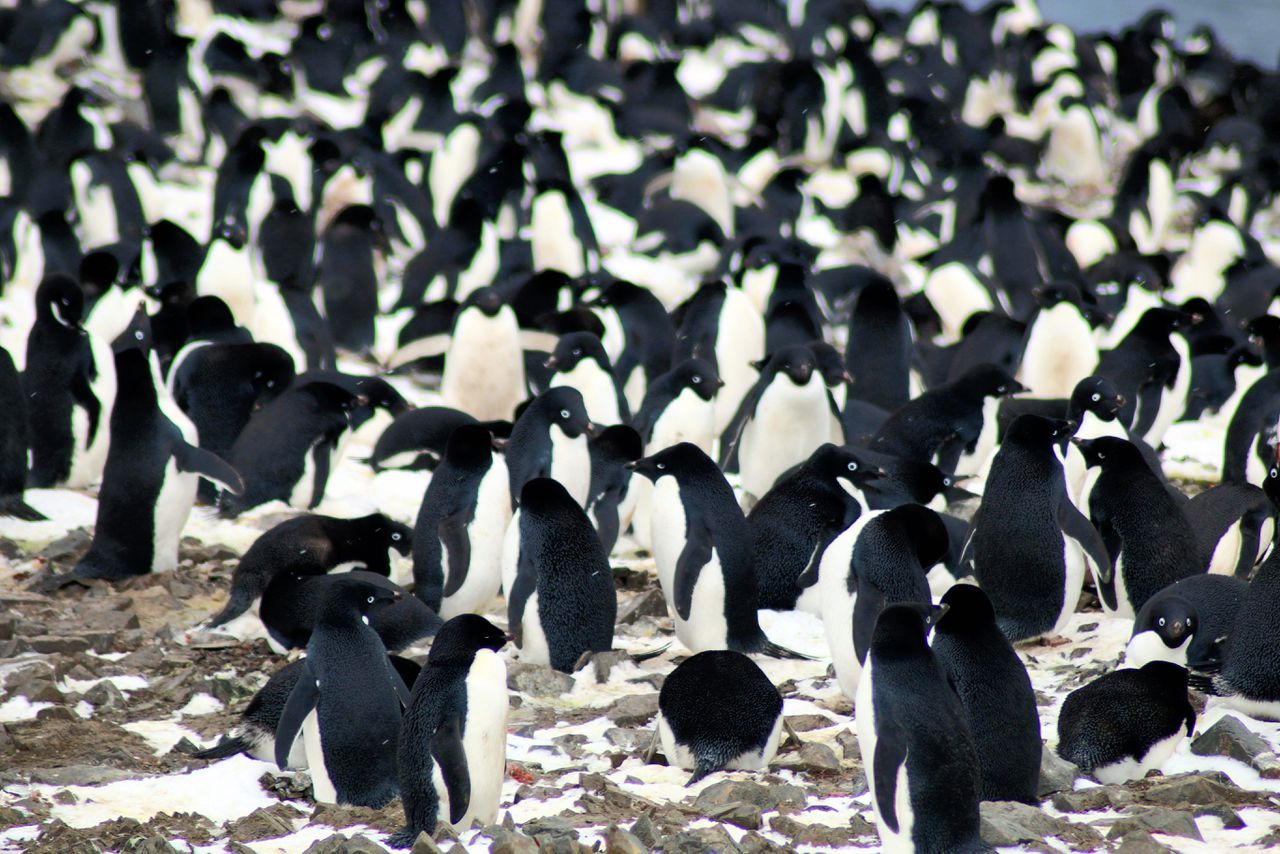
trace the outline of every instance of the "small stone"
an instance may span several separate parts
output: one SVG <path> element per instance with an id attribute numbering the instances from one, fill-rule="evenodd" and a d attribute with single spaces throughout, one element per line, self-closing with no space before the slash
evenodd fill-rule
<path id="1" fill-rule="evenodd" d="M 410 854 L 442 854 L 441 850 L 430 836 L 423 832 L 418 835 L 410 851 Z"/>
<path id="2" fill-rule="evenodd" d="M 608 728 L 604 734 L 605 740 L 610 744 L 630 752 L 640 750 L 647 747 L 653 736 L 652 730 L 613 728 Z"/>
<path id="3" fill-rule="evenodd" d="M 686 831 L 665 838 L 663 842 L 663 854 L 736 854 L 740 849 L 722 826 L 717 825 L 709 827 Z"/>
<path id="4" fill-rule="evenodd" d="M 1192 814 L 1188 812 L 1157 807 L 1144 809 L 1119 819 L 1113 824 L 1107 834 L 1108 839 L 1120 839 L 1132 830 L 1141 830 L 1203 841 Z"/>
<path id="5" fill-rule="evenodd" d="M 85 692 L 83 699 L 98 710 L 118 708 L 124 704 L 125 697 L 122 691 L 110 680 L 102 680 Z"/>
<path id="6" fill-rule="evenodd" d="M 615 824 L 611 824 L 605 835 L 605 848 L 606 854 L 648 854 L 649 848 L 638 837 Z"/>
<path id="7" fill-rule="evenodd" d="M 805 791 L 799 787 L 788 784 L 780 784 L 769 786 L 747 781 L 723 780 L 701 790 L 694 800 L 694 806 L 710 815 L 712 811 L 729 804 L 738 803 L 752 804 L 767 812 L 777 810 L 783 803 L 802 809 L 806 802 Z"/>
<path id="8" fill-rule="evenodd" d="M 841 747 L 842 755 L 844 760 L 860 760 L 861 756 L 860 747 L 855 734 L 846 728 L 840 731 L 836 736 L 835 741 Z"/>
<path id="9" fill-rule="evenodd" d="M 558 816 L 548 816 L 527 821 L 521 829 L 523 833 L 542 843 L 542 837 L 565 838 L 576 842 L 577 836 L 577 829 L 565 819 Z"/>
<path id="10" fill-rule="evenodd" d="M 1210 816 L 1218 818 L 1222 822 L 1224 829 L 1242 829 L 1246 824 L 1239 814 L 1226 804 L 1202 805 L 1194 811 L 1195 817 Z"/>
<path id="11" fill-rule="evenodd" d="M 1071 790 L 1075 780 L 1080 774 L 1079 768 L 1074 764 L 1062 758 L 1054 751 L 1046 749 L 1042 751 L 1040 773 L 1037 794 L 1042 799 L 1056 793 Z"/>
<path id="12" fill-rule="evenodd" d="M 31 679 L 15 686 L 9 693 L 13 696 L 20 696 L 25 697 L 32 703 L 42 702 L 55 703 L 61 703 L 64 699 L 62 693 L 50 679 Z"/>
<path id="13" fill-rule="evenodd" d="M 839 827 L 824 824 L 801 822 L 788 816 L 776 816 L 769 823 L 770 829 L 789 838 L 794 844 L 827 848 L 846 848 L 855 836 L 850 826 Z"/>
<path id="14" fill-rule="evenodd" d="M 268 807 L 260 808 L 246 816 L 227 824 L 227 834 L 233 841 L 246 842 L 288 835 L 294 831 L 293 820 L 302 817 L 303 813 L 290 805 L 282 803 L 277 803 Z"/>
<path id="15" fill-rule="evenodd" d="M 574 684 L 574 678 L 570 675 L 544 667 L 513 662 L 508 665 L 508 688 L 535 697 L 550 697 L 559 696 L 571 690 Z"/>
<path id="16" fill-rule="evenodd" d="M 625 625 L 633 623 L 643 617 L 666 617 L 668 612 L 665 598 L 660 590 L 652 588 L 633 597 L 619 609 L 616 625 Z"/>
<path id="17" fill-rule="evenodd" d="M 747 832 L 737 843 L 742 854 L 792 854 L 794 849 L 773 842 L 754 832 Z"/>
<path id="18" fill-rule="evenodd" d="M 982 839 L 990 845 L 998 847 L 1015 846 L 1022 843 L 1039 841 L 1051 836 L 1061 839 L 1074 847 L 1078 846 L 1099 847 L 1102 839 L 1095 829 L 1050 816 L 1037 807 L 1016 802 L 982 802 L 980 806 Z"/>
<path id="19" fill-rule="evenodd" d="M 780 758 L 776 763 L 779 767 L 791 770 L 819 774 L 829 774 L 838 773 L 841 769 L 840 760 L 829 746 L 818 742 L 806 741 L 799 750 Z"/>
<path id="20" fill-rule="evenodd" d="M 1134 802 L 1136 796 L 1129 790 L 1119 785 L 1107 785 L 1072 791 L 1065 791 L 1052 795 L 1052 806 L 1061 812 L 1078 813 L 1106 809 L 1120 809 Z"/>
<path id="21" fill-rule="evenodd" d="M 593 669 L 594 677 L 597 684 L 604 684 L 608 682 L 613 667 L 624 662 L 630 661 L 630 655 L 624 650 L 609 650 L 593 654 L 591 658 L 591 665 Z"/>
<path id="22" fill-rule="evenodd" d="M 837 724 L 838 722 L 824 715 L 814 714 L 787 716 L 786 720 L 796 732 L 806 732 L 828 728 Z"/>
<path id="23" fill-rule="evenodd" d="M 385 848 L 361 835 L 357 834 L 348 837 L 341 834 L 335 834 L 325 839 L 316 841 L 303 852 L 303 854 L 385 854 Z"/>
<path id="24" fill-rule="evenodd" d="M 61 636 L 43 635 L 27 639 L 27 643 L 32 651 L 43 654 L 72 654 L 89 650 L 92 646 L 84 637 L 74 636 Z"/>
<path id="25" fill-rule="evenodd" d="M 1141 798 L 1147 803 L 1174 806 L 1225 803 L 1239 803 L 1241 793 L 1224 775 L 1189 774 L 1173 778 L 1153 786 Z"/>
<path id="26" fill-rule="evenodd" d="M 738 801 L 716 807 L 707 811 L 707 817 L 712 819 L 730 824 L 749 830 L 758 830 L 761 825 L 761 808 L 755 804 Z"/>
<path id="27" fill-rule="evenodd" d="M 492 833 L 485 832 L 493 841 L 490 850 L 490 854 L 539 854 L 539 845 L 532 838 L 516 832 L 504 830 L 499 828 Z"/>
<path id="28" fill-rule="evenodd" d="M 1172 849 L 1157 842 L 1148 832 L 1140 830 L 1132 830 L 1124 835 L 1116 849 L 1116 854 L 1172 854 Z"/>
<path id="29" fill-rule="evenodd" d="M 45 708 L 39 710 L 36 715 L 36 719 L 40 721 L 79 721 L 80 719 L 71 708 L 64 705 L 56 705 Z"/>
<path id="30" fill-rule="evenodd" d="M 1198 755 L 1217 755 L 1226 756 L 1250 764 L 1255 757 L 1270 750 L 1266 741 L 1251 731 L 1237 718 L 1231 715 L 1225 715 L 1206 731 L 1191 742 L 1191 751 Z"/>
<path id="31" fill-rule="evenodd" d="M 633 824 L 629 832 L 636 837 L 644 845 L 650 848 L 654 847 L 657 843 L 659 838 L 659 833 L 652 820 L 647 814 L 642 814 Z"/>
<path id="32" fill-rule="evenodd" d="M 651 720 L 658 712 L 658 693 L 640 694 L 623 696 L 613 703 L 606 711 L 606 716 L 620 727 L 637 726 L 644 724 Z"/>
<path id="33" fill-rule="evenodd" d="M 137 774 L 106 766 L 70 765 L 56 768 L 35 768 L 30 770 L 29 775 L 32 782 L 58 786 L 87 785 L 96 785 L 137 778 Z"/>

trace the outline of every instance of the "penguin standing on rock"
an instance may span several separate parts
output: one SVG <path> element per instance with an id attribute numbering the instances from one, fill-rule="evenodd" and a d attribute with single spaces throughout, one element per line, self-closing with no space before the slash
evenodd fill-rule
<path id="1" fill-rule="evenodd" d="M 961 702 L 948 683 L 946 673 L 927 643 L 928 625 L 924 614 L 934 615 L 932 605 L 900 604 L 887 607 L 876 619 L 864 673 L 858 688 L 856 726 L 860 751 L 870 788 L 879 836 L 886 850 L 915 852 L 972 854 L 989 850 L 979 836 L 980 762 Z"/>
<path id="2" fill-rule="evenodd" d="M 747 524 L 730 487 L 715 462 L 693 444 L 682 443 L 635 462 L 634 471 L 654 482 L 652 529 L 653 552 L 661 585 L 670 611 L 674 614 L 677 639 L 693 652 L 724 648 L 788 658 L 802 657 L 769 641 L 759 626 L 757 611 L 758 586 Z"/>
<path id="3" fill-rule="evenodd" d="M 402 706 L 410 704 L 409 690 L 389 661 L 383 643 L 368 622 L 371 613 L 394 602 L 400 596 L 382 587 L 355 579 L 341 579 L 329 589 L 315 621 L 302 671 L 281 715 L 274 744 L 276 765 L 286 769 L 295 739 L 301 731 L 316 802 L 339 803 L 380 809 L 397 794 L 396 753 Z"/>
<path id="4" fill-rule="evenodd" d="M 506 768 L 506 728 L 508 709 L 505 664 L 497 652 L 507 643 L 505 634 L 478 615 L 462 614 L 448 621 L 437 634 L 414 690 L 400 730 L 396 764 L 405 814 L 405 827 L 387 842 L 393 848 L 409 848 L 421 833 L 432 835 L 441 819 L 456 828 L 466 828 L 476 819 L 487 825 L 496 820 Z"/>
<path id="5" fill-rule="evenodd" d="M 508 596 L 508 624 L 523 661 L 569 673 L 583 654 L 605 651 L 612 649 L 617 606 L 616 592 L 607 555 L 589 519 L 560 483 L 548 478 L 536 478 L 525 484 L 521 495 L 515 578 Z"/>

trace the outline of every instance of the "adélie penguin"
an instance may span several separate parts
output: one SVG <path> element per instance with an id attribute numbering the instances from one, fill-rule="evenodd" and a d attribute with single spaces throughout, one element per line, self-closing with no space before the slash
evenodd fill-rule
<path id="1" fill-rule="evenodd" d="M 441 385 L 441 394 L 445 405 L 458 409 L 480 420 L 511 419 L 519 403 L 527 396 L 525 381 L 524 359 L 516 316 L 511 306 L 504 302 L 499 292 L 490 288 L 480 288 L 470 294 L 457 312 L 449 339 Z"/>
<path id="2" fill-rule="evenodd" d="M 589 499 L 591 471 L 588 437 L 596 429 L 587 414 L 581 394 L 573 387 L 553 388 L 534 399 L 524 410 L 513 426 L 506 448 L 506 454 L 512 504 L 517 506 L 524 484 L 536 477 L 550 477 L 561 482 L 578 503 L 585 508 Z"/>
<path id="3" fill-rule="evenodd" d="M 330 588 L 318 614 L 299 677 L 281 715 L 274 744 L 275 762 L 282 769 L 287 767 L 295 738 L 302 733 L 315 801 L 381 808 L 397 794 L 396 755 L 402 708 L 411 700 L 407 686 L 389 661 L 383 643 L 368 622 L 371 612 L 389 605 L 400 597 L 388 589 L 355 579 L 341 579 Z"/>
<path id="4" fill-rule="evenodd" d="M 635 472 L 654 482 L 652 532 L 653 551 L 661 588 L 675 619 L 676 638 L 693 652 L 719 648 L 762 653 L 777 657 L 803 657 L 770 641 L 760 628 L 757 613 L 757 578 L 746 521 L 722 472 L 712 459 L 691 443 L 681 443 L 633 463 Z"/>
<path id="5" fill-rule="evenodd" d="M 980 763 L 961 702 L 948 683 L 947 674 L 927 644 L 928 619 L 936 619 L 933 605 L 898 604 L 887 607 L 876 620 L 856 701 L 856 728 L 860 751 L 870 788 L 879 836 L 886 850 L 937 854 L 974 853 L 989 850 L 979 835 Z"/>
<path id="6" fill-rule="evenodd" d="M 448 621 L 437 634 L 416 684 L 400 730 L 396 764 L 405 814 L 405 827 L 390 838 L 389 846 L 408 849 L 422 832 L 433 835 L 440 820 L 457 828 L 467 828 L 475 818 L 488 825 L 496 819 L 506 767 L 506 725 L 508 710 L 505 664 L 497 652 L 506 644 L 506 635 L 482 617 L 465 613 Z"/>
<path id="7" fill-rule="evenodd" d="M 634 478 L 628 465 L 644 456 L 643 446 L 639 433 L 630 426 L 615 424 L 604 429 L 589 440 L 591 467 L 590 495 L 586 509 L 607 555 L 612 552 L 619 535 L 631 522 L 638 499 L 638 491 L 632 487 L 644 479 Z"/>
<path id="8" fill-rule="evenodd" d="M 615 379 L 611 362 L 599 339 L 591 332 L 573 332 L 562 336 L 545 362 L 545 367 L 552 371 L 551 387 L 572 386 L 581 393 L 588 415 L 594 423 L 602 425 L 622 424 L 631 420 L 625 395 Z"/>
<path id="9" fill-rule="evenodd" d="M 8 516 L 27 521 L 40 521 L 47 518 L 23 499 L 28 471 L 28 429 L 25 398 L 19 374 L 8 351 L 0 346 L 0 409 L 4 414 L 0 419 L 0 516 Z"/>
<path id="10" fill-rule="evenodd" d="M 1193 669 L 1213 669 L 1220 666 L 1222 653 L 1248 588 L 1248 582 L 1240 578 L 1213 574 L 1197 574 L 1172 584 L 1150 597 L 1137 614 L 1125 653 L 1125 663 L 1137 668 L 1152 660 L 1165 660 Z"/>
<path id="11" fill-rule="evenodd" d="M 1184 667 L 1165 661 L 1152 661 L 1139 668 L 1123 668 L 1103 675 L 1068 695 L 1064 701 L 1058 719 L 1058 754 L 1104 783 L 1122 783 L 1143 777 L 1150 770 L 1159 769 L 1173 753 L 1179 743 L 1193 731 L 1197 716 L 1188 698 L 1188 674 Z"/>

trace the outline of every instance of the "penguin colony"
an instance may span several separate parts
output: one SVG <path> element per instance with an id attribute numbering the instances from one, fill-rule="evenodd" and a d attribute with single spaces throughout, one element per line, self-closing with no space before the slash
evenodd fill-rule
<path id="1" fill-rule="evenodd" d="M 279 670 L 202 760 L 243 754 L 309 772 L 314 800 L 380 808 L 399 794 L 406 822 L 386 843 L 408 849 L 422 833 L 496 823 L 505 795 L 509 660 L 573 674 L 618 646 L 622 662 L 678 661 L 663 681 L 650 749 L 697 782 L 730 769 L 767 770 L 789 734 L 771 666 L 812 657 L 769 635 L 775 611 L 814 615 L 860 754 L 884 851 L 980 852 L 980 801 L 1037 802 L 1042 755 L 1051 749 L 1099 781 L 1123 783 L 1161 769 L 1196 725 L 1192 687 L 1254 719 L 1280 720 L 1280 556 L 1274 548 L 1280 504 L 1280 242 L 1276 242 L 1280 77 L 1234 57 L 1204 28 L 1179 38 L 1159 11 L 1116 33 L 1082 34 L 1043 20 L 1030 0 L 997 0 L 978 10 L 927 0 L 904 14 L 854 0 L 811 2 L 295 2 L 140 0 L 85 6 L 51 0 L 2 9 L 0 89 L 0 513 L 19 542 L 56 525 L 68 490 L 96 497 L 92 546 L 70 572 L 34 579 L 45 594 L 174 569 L 188 522 L 257 532 L 208 631 L 250 631 L 306 655 Z M 1094 609 L 1133 626 L 1126 657 L 1071 694 L 1043 733 L 1025 651 L 1056 646 Z M 671 622 L 671 649 L 621 649 L 613 562 L 649 556 Z M 1220 437 L 1219 483 L 1190 497 L 1165 474 L 1178 436 Z M 321 515 L 331 486 L 364 471 L 378 514 Z"/>

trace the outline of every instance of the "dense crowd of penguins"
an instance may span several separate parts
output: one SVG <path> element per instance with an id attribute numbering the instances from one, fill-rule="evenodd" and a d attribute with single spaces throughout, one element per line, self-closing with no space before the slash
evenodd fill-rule
<path id="1" fill-rule="evenodd" d="M 274 675 L 208 758 L 244 752 L 310 771 L 317 800 L 380 806 L 399 793 L 407 816 L 400 847 L 438 825 L 494 821 L 505 771 L 506 643 L 525 661 L 569 672 L 613 645 L 617 601 L 609 560 L 619 543 L 650 552 L 685 658 L 663 683 L 654 747 L 697 779 L 726 768 L 766 768 L 780 743 L 782 698 L 747 653 L 796 657 L 761 631 L 758 608 L 820 614 L 840 689 L 851 699 L 879 832 L 887 850 L 978 851 L 980 799 L 1035 801 L 1043 741 L 1030 679 L 1011 642 L 1057 640 L 1090 586 L 1104 611 L 1136 621 L 1127 664 L 1074 692 L 1062 706 L 1056 750 L 1102 781 L 1128 781 L 1160 766 L 1195 723 L 1188 683 L 1260 717 L 1280 715 L 1280 556 L 1272 551 L 1280 493 L 1275 447 L 1280 395 L 1276 192 L 1280 185 L 1280 77 L 1234 57 L 1204 28 L 1178 39 L 1162 11 L 1116 33 L 1087 35 L 1042 20 L 1031 0 L 996 0 L 980 10 L 925 0 L 908 13 L 875 9 L 862 0 L 338 0 L 124 0 L 110 5 L 23 1 L 0 10 L 0 321 L 0 509 L 34 524 L 47 489 L 98 489 L 93 546 L 69 574 L 36 579 L 42 590 L 175 568 L 181 532 L 196 501 L 231 519 L 272 501 L 314 511 L 339 465 L 432 472 L 416 521 L 300 514 L 264 533 L 237 564 L 229 601 L 210 628 L 256 612 L 275 645 L 308 653 Z M 1189 498 L 1165 478 L 1157 452 L 1177 421 L 1223 432 L 1222 483 Z M 380 432 L 368 461 L 343 456 L 346 441 L 372 421 Z M 413 557 L 411 595 L 388 580 L 390 549 Z M 390 655 L 434 635 L 425 664 Z M 506 630 L 482 618 L 505 595 Z"/>

